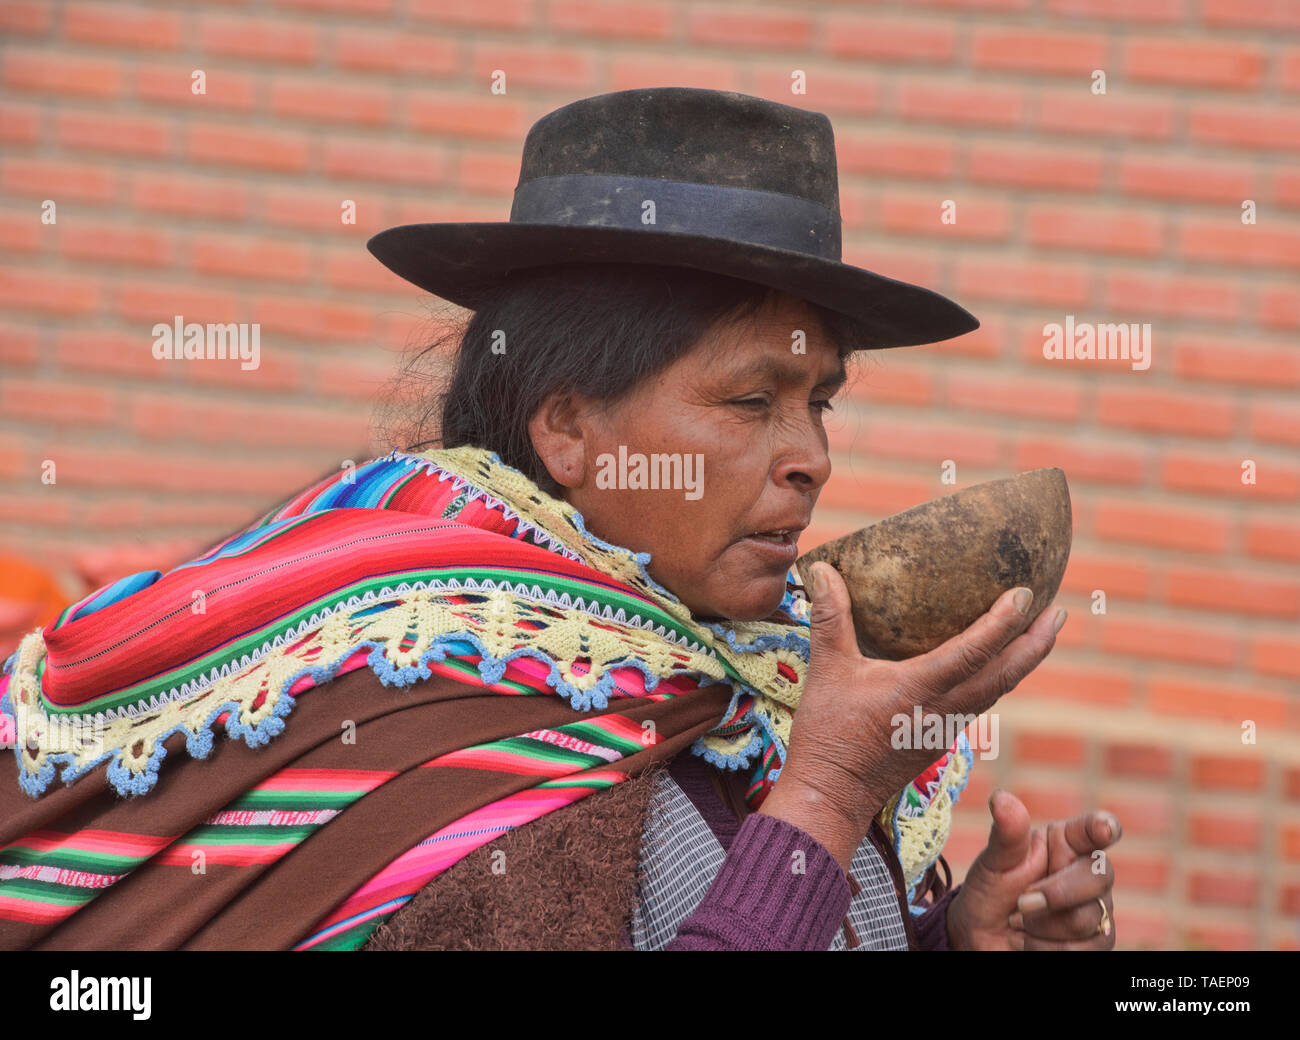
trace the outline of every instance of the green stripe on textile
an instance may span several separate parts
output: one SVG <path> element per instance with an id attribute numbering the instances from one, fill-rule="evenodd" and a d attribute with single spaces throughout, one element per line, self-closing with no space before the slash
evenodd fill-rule
<path id="1" fill-rule="evenodd" d="M 517 737 L 478 746 L 470 750 L 476 751 L 487 750 L 498 750 L 536 761 L 553 762 L 573 766 L 588 767 L 598 764 L 605 764 L 605 759 L 599 756 L 561 747 L 544 740 L 525 737 Z"/>
<path id="2" fill-rule="evenodd" d="M 560 727 L 560 731 L 591 743 L 617 750 L 625 753 L 630 750 L 640 750 L 647 746 L 640 741 L 616 734 L 598 725 L 586 721 L 569 724 Z"/>
<path id="3" fill-rule="evenodd" d="M 607 788 L 619 782 L 608 778 L 597 778 L 577 776 L 564 777 L 547 780 L 536 785 L 537 788 L 565 788 L 588 787 L 595 789 Z"/>
<path id="4" fill-rule="evenodd" d="M 184 845 L 230 845 L 245 844 L 266 845 L 301 841 L 318 829 L 322 824 L 296 826 L 252 825 L 203 825 L 186 834 L 178 843 Z"/>
<path id="5" fill-rule="evenodd" d="M 145 860 L 148 856 L 127 856 L 65 848 L 41 851 L 12 846 L 0 852 L 0 864 L 18 865 L 22 866 L 37 865 L 113 874 L 123 874 L 133 869 Z"/>
<path id="6" fill-rule="evenodd" d="M 0 879 L 0 895 L 13 898 L 20 898 L 66 906 L 76 906 L 87 903 L 101 893 L 103 889 L 77 887 L 23 878 Z"/>
<path id="7" fill-rule="evenodd" d="M 224 807 L 223 811 L 282 809 L 290 810 L 337 809 L 345 808 L 367 792 L 363 790 L 336 792 L 301 790 L 254 790 L 241 795 Z"/>

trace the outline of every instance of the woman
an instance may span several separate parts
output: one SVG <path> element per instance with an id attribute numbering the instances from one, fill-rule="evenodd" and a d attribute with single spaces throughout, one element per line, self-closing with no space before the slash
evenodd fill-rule
<path id="1" fill-rule="evenodd" d="M 936 879 L 949 807 L 964 783 L 969 748 L 893 750 L 887 730 L 898 711 L 983 712 L 1049 653 L 1056 632 L 1048 610 L 1028 627 L 1010 592 L 962 636 L 911 662 L 866 661 L 856 650 L 843 580 L 822 567 L 809 623 L 786 585 L 795 543 L 831 470 L 822 418 L 853 350 L 931 341 L 974 327 L 955 303 L 840 263 L 833 152 L 825 117 L 739 95 L 679 88 L 603 95 L 553 112 L 531 130 L 510 224 L 392 228 L 370 246 L 394 270 L 476 311 L 462 338 L 439 423 L 443 447 L 418 455 L 400 452 L 321 482 L 187 566 L 130 577 L 68 609 L 47 632 L 29 634 L 8 666 L 2 708 L 16 720 L 15 782 L 0 788 L 0 939 L 6 946 L 232 948 L 588 947 L 593 948 L 1111 948 L 1110 868 L 1095 873 L 1091 854 L 1118 839 L 1118 821 L 1099 812 L 1030 832 L 1023 805 L 1003 794 L 989 845 L 956 891 Z M 650 211 L 660 223 L 648 233 L 627 218 Z M 216 724 L 244 743 L 212 739 Z M 191 759 L 162 765 L 183 744 Z"/>

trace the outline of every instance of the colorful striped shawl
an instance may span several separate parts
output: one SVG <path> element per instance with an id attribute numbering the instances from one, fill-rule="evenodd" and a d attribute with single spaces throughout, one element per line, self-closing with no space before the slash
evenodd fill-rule
<path id="1" fill-rule="evenodd" d="M 187 565 L 125 578 L 68 608 L 48 630 L 27 635 L 0 678 L 0 711 L 14 717 L 16 782 L 0 792 L 0 946 L 90 944 L 354 948 L 436 874 L 493 837 L 640 771 L 688 746 L 718 767 L 752 769 L 748 798 L 757 806 L 778 775 L 807 662 L 808 640 L 791 594 L 768 621 L 725 626 L 701 624 L 645 571 L 648 556 L 609 545 L 587 532 L 581 516 L 484 450 L 460 447 L 417 456 L 396 453 L 320 482 Z M 923 816 L 961 755 L 957 745 L 886 808 L 901 852 L 900 827 Z M 172 911 L 157 929 L 141 928 L 135 894 Z M 913 885 L 943 847 L 926 840 L 923 861 L 903 864 Z M 221 874 L 219 893 L 196 901 L 194 878 Z M 190 755 L 160 778 L 163 759 L 183 745 Z M 213 742 L 217 725 L 244 744 Z M 114 931 L 123 916 L 135 930 Z M 50 792 L 57 771 L 66 786 Z"/>

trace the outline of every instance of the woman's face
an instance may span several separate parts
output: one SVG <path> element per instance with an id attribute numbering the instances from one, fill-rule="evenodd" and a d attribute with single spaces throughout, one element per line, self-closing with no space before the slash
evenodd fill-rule
<path id="1" fill-rule="evenodd" d="M 701 619 L 758 620 L 772 614 L 784 595 L 786 575 L 797 554 L 797 541 L 832 470 L 823 419 L 829 400 L 844 382 L 844 366 L 813 313 L 802 300 L 782 294 L 753 318 L 715 329 L 682 358 L 650 378 L 612 407 L 578 394 L 567 405 L 555 396 L 548 398 L 529 421 L 534 445 L 553 477 L 563 486 L 563 497 L 582 513 L 588 530 L 605 541 L 651 555 L 647 571 Z M 752 536 L 781 529 L 789 532 L 779 539 Z"/>

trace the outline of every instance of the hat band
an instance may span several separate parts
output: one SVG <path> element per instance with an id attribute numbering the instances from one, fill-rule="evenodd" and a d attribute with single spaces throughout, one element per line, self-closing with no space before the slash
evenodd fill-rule
<path id="1" fill-rule="evenodd" d="M 841 229 L 839 213 L 810 200 L 778 192 L 656 178 L 601 174 L 568 174 L 536 178 L 519 186 L 515 192 L 509 222 L 553 225 L 614 227 L 687 233 L 796 251 L 835 262 L 841 259 Z M 652 200 L 653 211 L 644 205 Z"/>

